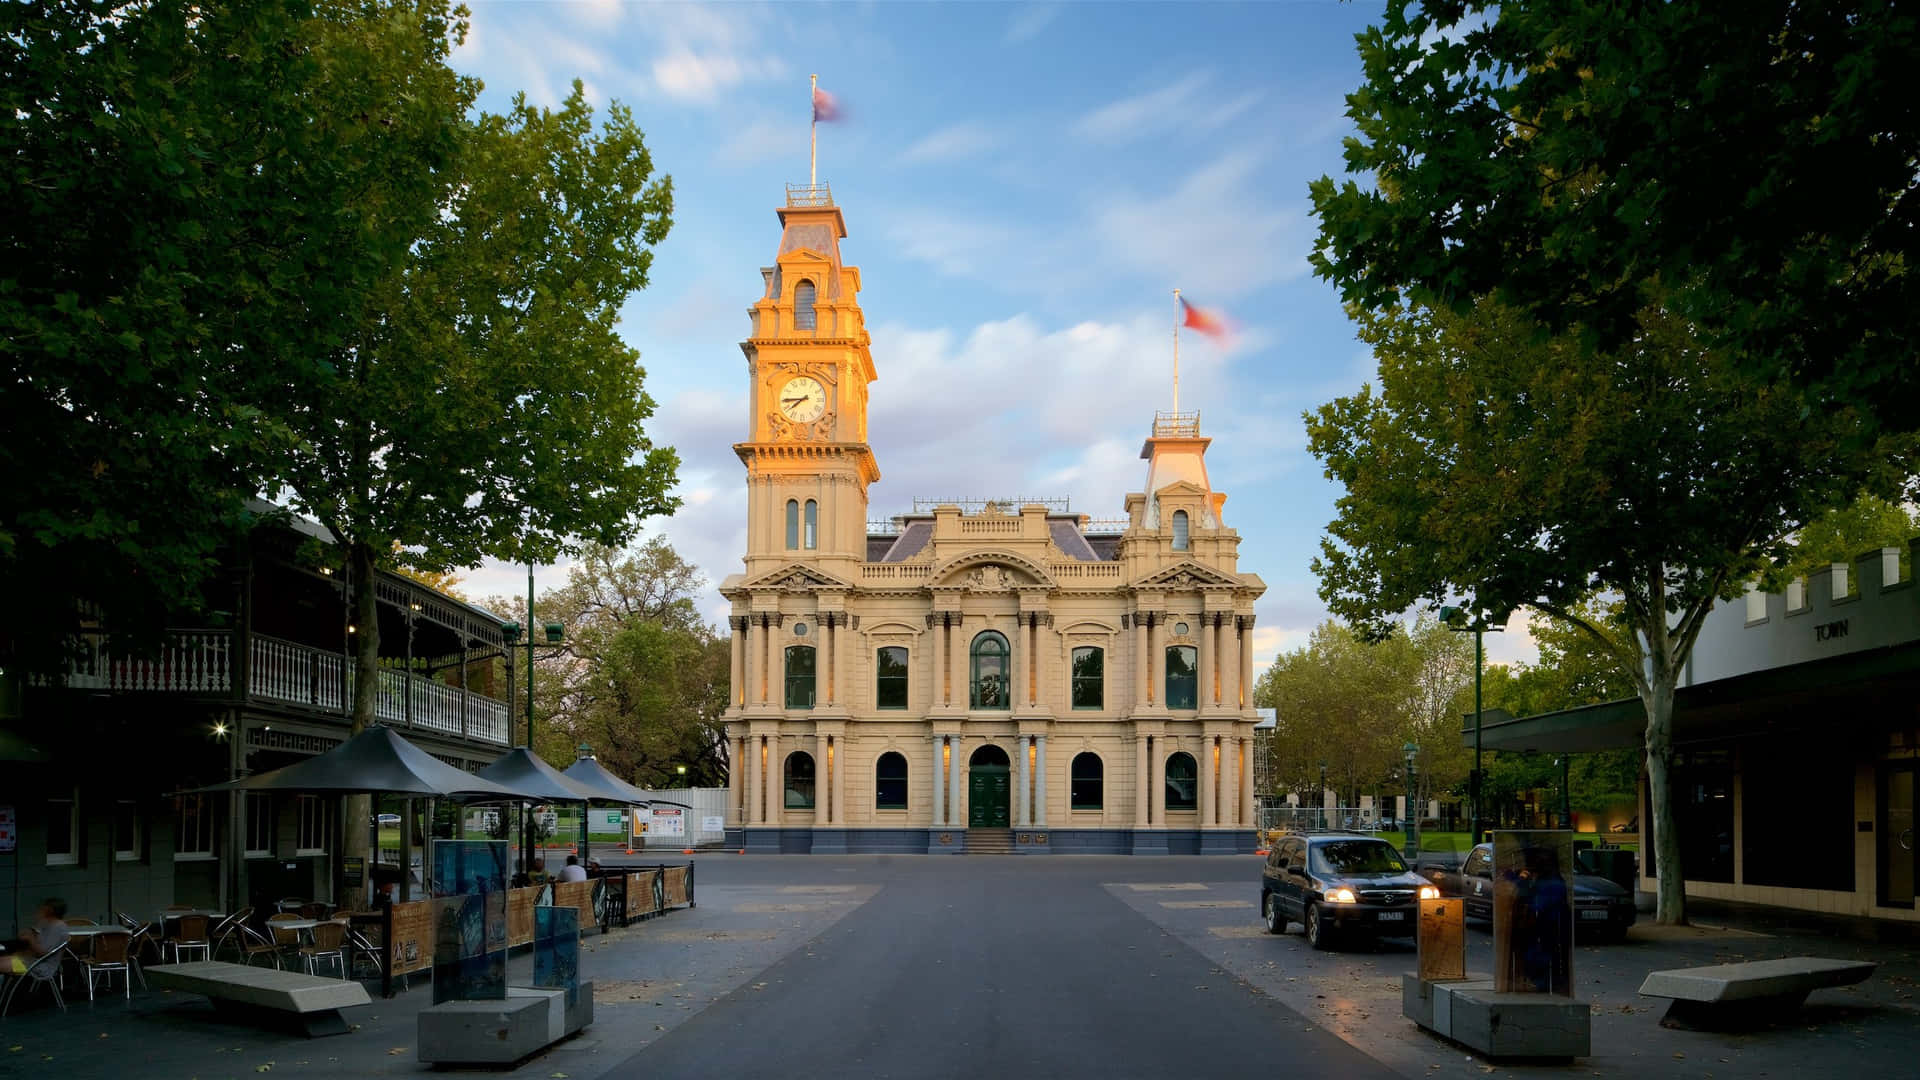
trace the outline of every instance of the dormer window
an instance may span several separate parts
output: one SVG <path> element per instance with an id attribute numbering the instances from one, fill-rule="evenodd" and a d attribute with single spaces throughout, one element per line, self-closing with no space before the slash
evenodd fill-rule
<path id="1" fill-rule="evenodd" d="M 1189 518 L 1187 512 L 1183 510 L 1176 510 L 1172 516 L 1172 550 L 1181 551 L 1189 550 L 1190 545 L 1189 524 Z"/>
<path id="2" fill-rule="evenodd" d="M 815 311 L 816 289 L 812 281 L 802 280 L 796 286 L 794 295 L 795 313 L 795 325 L 796 329 L 811 330 L 816 329 L 816 315 Z"/>

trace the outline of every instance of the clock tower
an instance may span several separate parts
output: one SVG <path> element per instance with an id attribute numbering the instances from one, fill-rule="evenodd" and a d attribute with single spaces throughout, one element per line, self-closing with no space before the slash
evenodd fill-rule
<path id="1" fill-rule="evenodd" d="M 749 500 L 746 570 L 749 577 L 801 560 L 853 581 L 866 555 L 868 488 L 880 475 L 867 440 L 868 386 L 877 377 L 858 299 L 860 270 L 842 263 L 838 242 L 847 236 L 844 220 L 827 185 L 789 186 L 786 204 L 777 211 L 783 230 L 774 265 L 762 269 L 764 293 L 750 310 L 751 335 L 741 346 L 747 360 L 750 387 L 748 437 L 733 447 L 746 468 Z"/>

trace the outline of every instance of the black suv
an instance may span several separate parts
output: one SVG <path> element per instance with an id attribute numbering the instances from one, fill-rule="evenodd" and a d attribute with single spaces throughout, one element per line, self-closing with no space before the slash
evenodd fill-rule
<path id="1" fill-rule="evenodd" d="M 1261 910 L 1268 933 L 1284 933 L 1291 921 L 1303 923 L 1308 942 L 1316 949 L 1328 949 L 1341 937 L 1413 936 L 1416 931 L 1419 898 L 1439 896 L 1439 889 L 1412 873 L 1393 844 L 1379 837 L 1342 834 L 1283 836 L 1273 844 L 1261 880 Z"/>

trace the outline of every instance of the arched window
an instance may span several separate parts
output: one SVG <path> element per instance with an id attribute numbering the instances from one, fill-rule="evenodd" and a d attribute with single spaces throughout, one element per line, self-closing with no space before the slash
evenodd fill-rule
<path id="1" fill-rule="evenodd" d="M 1006 638 L 998 632 L 986 631 L 976 636 L 971 647 L 971 704 L 973 708 L 990 709 L 1010 709 L 1010 649 Z"/>
<path id="2" fill-rule="evenodd" d="M 789 809 L 813 809 L 815 805 L 815 762 L 811 754 L 803 751 L 796 751 L 788 756 L 785 763 L 784 780 L 785 797 L 784 806 Z"/>
<path id="3" fill-rule="evenodd" d="M 1172 516 L 1172 523 L 1173 537 L 1172 544 L 1173 550 L 1180 551 L 1189 550 L 1190 545 L 1189 526 L 1189 518 L 1187 512 L 1183 510 L 1176 510 Z"/>
<path id="4" fill-rule="evenodd" d="M 1097 647 L 1078 647 L 1073 650 L 1071 660 L 1071 706 L 1076 709 L 1100 709 L 1104 707 L 1104 650 Z"/>
<path id="5" fill-rule="evenodd" d="M 800 541 L 799 522 L 799 502 L 791 499 L 786 502 L 785 515 L 785 532 L 786 548 L 791 549 L 798 549 Z"/>
<path id="6" fill-rule="evenodd" d="M 1093 752 L 1083 752 L 1073 757 L 1070 774 L 1070 807 L 1075 810 L 1098 810 L 1103 808 L 1103 761 Z"/>
<path id="7" fill-rule="evenodd" d="M 876 763 L 875 776 L 875 809 L 906 809 L 908 805 L 908 762 L 902 754 L 890 751 L 881 755 Z"/>
<path id="8" fill-rule="evenodd" d="M 908 650 L 904 647 L 895 646 L 878 649 L 876 653 L 876 674 L 875 679 L 876 709 L 906 709 L 908 705 Z"/>
<path id="9" fill-rule="evenodd" d="M 795 287 L 795 325 L 797 329 L 811 330 L 816 328 L 816 314 L 815 310 L 816 290 L 814 284 L 807 280 L 802 280 Z"/>
<path id="10" fill-rule="evenodd" d="M 1169 811 L 1191 811 L 1197 809 L 1197 771 L 1195 759 L 1188 753 L 1176 752 L 1166 760 L 1164 807 Z"/>
<path id="11" fill-rule="evenodd" d="M 815 649 L 810 646 L 794 645 L 785 648 L 785 707 L 791 709 L 813 708 L 815 692 Z"/>
<path id="12" fill-rule="evenodd" d="M 1193 709 L 1197 707 L 1197 649 L 1193 646 L 1179 645 L 1166 648 L 1165 702 L 1169 709 Z"/>
<path id="13" fill-rule="evenodd" d="M 804 511 L 804 522 L 803 545 L 805 549 L 811 550 L 817 548 L 818 536 L 818 508 L 815 500 L 810 499 L 805 502 Z"/>

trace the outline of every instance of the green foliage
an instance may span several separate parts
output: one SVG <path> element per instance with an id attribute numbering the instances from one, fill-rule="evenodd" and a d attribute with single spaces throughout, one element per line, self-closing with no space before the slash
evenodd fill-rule
<path id="1" fill-rule="evenodd" d="M 1851 564 L 1858 556 L 1887 547 L 1900 548 L 1904 574 L 1910 571 L 1911 541 L 1920 534 L 1920 514 L 1888 499 L 1866 493 L 1852 503 L 1832 509 L 1800 528 L 1790 560 L 1764 577 L 1764 587 L 1777 592 L 1786 583 L 1838 562 Z"/>
<path id="2" fill-rule="evenodd" d="M 726 742 L 720 721 L 730 688 L 730 642 L 700 620 L 693 600 L 706 585 L 697 570 L 658 535 L 639 548 L 625 551 L 590 546 L 571 570 L 566 585 L 541 595 L 534 611 L 538 622 L 561 621 L 567 626 L 567 649 L 537 661 L 535 688 L 537 751 L 561 767 L 573 761 L 577 744 L 589 743 L 604 767 L 631 782 L 658 787 L 724 784 L 727 774 Z M 524 599 L 495 598 L 486 605 L 499 612 L 524 608 Z M 689 767 L 684 779 L 675 770 L 680 764 Z"/>
<path id="3" fill-rule="evenodd" d="M 1305 647 L 1282 654 L 1261 676 L 1253 692 L 1256 705 L 1278 710 L 1272 752 L 1278 793 L 1317 791 L 1323 761 L 1328 785 L 1343 792 L 1343 798 L 1381 791 L 1403 793 L 1404 745 L 1412 741 L 1420 747 L 1415 764 L 1420 801 L 1458 786 L 1470 766 L 1470 753 L 1462 749 L 1455 700 L 1461 687 L 1472 685 L 1471 639 L 1450 631 L 1427 616 L 1399 626 L 1400 632 L 1369 642 L 1331 619 L 1316 629 Z"/>
<path id="4" fill-rule="evenodd" d="M 1693 0 L 1638 4 L 1569 4 L 1552 0 L 1392 0 L 1378 23 L 1357 37 L 1366 80 L 1347 100 L 1360 136 L 1347 142 L 1346 167 L 1372 184 L 1319 179 L 1311 188 L 1322 229 L 1313 265 L 1354 303 L 1376 311 L 1411 301 L 1461 309 L 1492 293 L 1556 331 L 1579 328 L 1606 351 L 1618 352 L 1640 334 L 1649 305 L 1669 305 L 1762 382 L 1786 373 L 1813 389 L 1819 407 L 1850 404 L 1898 432 L 1920 426 L 1920 367 L 1911 360 L 1920 331 L 1920 275 L 1913 274 L 1920 217 L 1914 162 L 1919 156 L 1920 12 L 1899 2 L 1732 4 Z"/>

